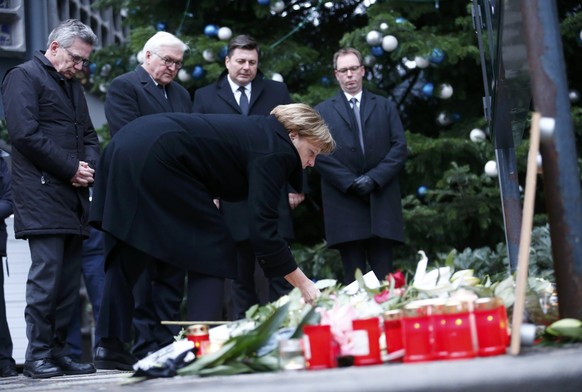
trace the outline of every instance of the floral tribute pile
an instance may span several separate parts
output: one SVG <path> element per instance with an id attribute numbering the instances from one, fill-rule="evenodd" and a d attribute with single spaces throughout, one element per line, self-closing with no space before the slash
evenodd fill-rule
<path id="1" fill-rule="evenodd" d="M 380 281 L 371 273 L 364 275 L 357 273 L 355 282 L 344 287 L 333 280 L 322 280 L 315 283 L 323 292 L 314 307 L 305 303 L 297 289 L 277 301 L 263 306 L 255 306 L 248 310 L 245 319 L 212 328 L 203 342 L 196 341 L 194 355 L 180 356 L 181 363 L 171 362 L 176 371 L 169 374 L 208 376 L 299 369 L 312 369 L 379 364 L 398 361 L 411 362 L 444 359 L 471 358 L 477 356 L 505 354 L 509 339 L 509 327 L 506 310 L 513 304 L 514 282 L 511 276 L 502 281 L 492 282 L 488 277 L 480 278 L 475 276 L 472 270 L 453 271 L 452 260 L 447 260 L 445 266 L 427 270 L 428 260 L 424 252 L 420 251 L 421 257 L 414 275 L 410 280 L 399 270 Z M 549 282 L 530 277 L 529 286 L 540 293 L 552 288 Z M 175 343 L 195 340 L 184 329 Z"/>

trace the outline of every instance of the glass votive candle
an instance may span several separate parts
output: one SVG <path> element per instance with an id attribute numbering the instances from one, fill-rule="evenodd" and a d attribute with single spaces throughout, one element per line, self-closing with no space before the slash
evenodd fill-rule
<path id="1" fill-rule="evenodd" d="M 301 339 L 294 339 L 290 338 L 279 341 L 279 358 L 280 368 L 283 370 L 300 370 L 305 368 L 305 360 L 304 356 L 302 343 Z"/>
<path id="2" fill-rule="evenodd" d="M 307 325 L 303 327 L 303 348 L 306 368 L 310 370 L 330 368 L 333 368 L 337 366 L 335 346 L 334 348 L 332 333 L 329 325 Z"/>
<path id="3" fill-rule="evenodd" d="M 391 310 L 384 313 L 384 329 L 385 337 L 386 341 L 387 353 L 390 354 L 403 349 L 404 347 L 403 343 L 402 330 L 402 311 L 398 309 L 396 310 Z"/>
<path id="4" fill-rule="evenodd" d="M 202 355 L 201 344 L 202 342 L 209 341 L 209 335 L 208 326 L 204 324 L 195 324 L 190 326 L 186 330 L 186 338 L 194 343 L 196 350 L 197 355 Z"/>
<path id="5" fill-rule="evenodd" d="M 381 364 L 380 341 L 381 333 L 379 317 L 372 317 L 372 318 L 352 320 L 352 326 L 353 330 L 352 334 L 354 345 L 354 365 L 359 366 Z"/>
<path id="6" fill-rule="evenodd" d="M 445 316 L 445 300 L 435 300 L 431 303 L 430 314 L 430 318 L 433 337 L 432 347 L 434 359 L 444 359 L 448 358 L 447 339 L 447 320 Z"/>
<path id="7" fill-rule="evenodd" d="M 471 318 L 470 303 L 466 301 L 452 301 L 445 304 L 446 339 L 447 359 L 455 359 L 472 358 L 477 355 L 475 346 L 476 336 L 474 336 L 474 329 Z"/>
<path id="8" fill-rule="evenodd" d="M 478 356 L 489 356 L 505 354 L 507 345 L 507 328 L 502 318 L 502 310 L 499 308 L 504 305 L 496 298 L 480 298 L 475 301 L 474 313 L 475 317 L 478 345 Z"/>
<path id="9" fill-rule="evenodd" d="M 405 353 L 403 360 L 405 362 L 413 362 L 428 361 L 434 358 L 432 350 L 432 334 L 429 315 L 430 305 L 412 302 L 404 307 L 402 320 L 403 342 Z"/>

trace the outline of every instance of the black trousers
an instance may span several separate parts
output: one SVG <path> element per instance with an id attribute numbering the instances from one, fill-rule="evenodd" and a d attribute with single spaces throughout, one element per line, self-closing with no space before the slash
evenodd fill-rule
<path id="1" fill-rule="evenodd" d="M 282 277 L 270 278 L 266 278 L 256 259 L 256 257 L 250 241 L 242 241 L 236 243 L 238 270 L 238 275 L 237 279 L 232 281 L 230 293 L 232 306 L 232 311 L 231 320 L 236 320 L 244 318 L 246 311 L 255 304 L 264 305 L 269 302 L 275 301 L 292 290 L 293 286 Z"/>
<path id="2" fill-rule="evenodd" d="M 135 301 L 133 293 L 134 286 L 142 274 L 152 263 L 152 258 L 148 255 L 119 240 L 108 253 L 106 264 L 106 272 L 104 294 L 98 322 L 97 331 L 102 340 L 108 341 L 114 339 L 127 344 L 132 341 L 132 323 L 135 306 Z M 214 297 L 219 296 L 218 314 L 221 313 L 224 279 L 200 274 L 188 273 L 193 279 L 199 281 L 197 287 L 200 291 L 194 291 L 193 295 L 198 295 L 198 300 L 193 308 L 193 313 L 187 316 L 192 317 L 202 317 L 197 320 L 213 320 L 205 317 L 216 312 L 214 302 L 218 302 Z M 190 312 L 190 304 L 188 306 Z"/>
<path id="3" fill-rule="evenodd" d="M 4 265 L 3 261 L 4 257 L 0 258 L 0 368 L 10 365 L 14 366 L 15 362 L 13 358 L 13 345 L 7 320 L 4 290 Z"/>
<path id="4" fill-rule="evenodd" d="M 81 266 L 83 237 L 79 235 L 36 235 L 28 238 L 31 255 L 31 264 L 26 285 L 26 301 L 25 316 L 28 344 L 25 357 L 26 361 L 31 361 L 51 357 L 58 357 L 69 354 L 69 348 L 66 339 L 71 318 L 78 300 L 81 278 Z"/>
<path id="5" fill-rule="evenodd" d="M 363 275 L 371 269 L 379 280 L 383 280 L 392 270 L 393 252 L 393 245 L 391 240 L 375 237 L 367 239 L 348 242 L 337 245 L 342 260 L 344 276 L 343 277 L 343 283 L 347 285 L 355 280 L 355 275 L 356 269 L 360 269 Z"/>

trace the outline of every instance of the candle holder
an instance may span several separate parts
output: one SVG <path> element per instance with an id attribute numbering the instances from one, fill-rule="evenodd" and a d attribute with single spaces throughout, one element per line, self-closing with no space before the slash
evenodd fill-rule
<path id="1" fill-rule="evenodd" d="M 445 304 L 446 337 L 447 359 L 457 359 L 472 358 L 476 356 L 476 349 L 475 344 L 476 340 L 474 324 L 472 326 L 471 313 L 471 304 L 466 301 L 452 301 Z"/>
<path id="2" fill-rule="evenodd" d="M 301 370 L 305 368 L 305 361 L 302 342 L 300 339 L 293 339 L 284 339 L 279 342 L 279 360 L 281 369 L 286 370 Z"/>
<path id="3" fill-rule="evenodd" d="M 432 334 L 429 315 L 430 305 L 413 302 L 404 307 L 403 312 L 402 324 L 403 336 L 403 341 L 405 352 L 403 362 L 414 362 L 429 361 L 434 359 L 432 347 Z"/>
<path id="4" fill-rule="evenodd" d="M 374 318 L 352 320 L 352 326 L 353 330 L 352 335 L 354 342 L 354 365 L 359 366 L 381 364 L 382 362 L 380 352 L 380 335 L 381 337 L 380 321 L 380 317 L 372 317 Z"/>
<path id="5" fill-rule="evenodd" d="M 186 330 L 186 338 L 194 343 L 194 346 L 196 350 L 196 355 L 203 355 L 201 348 L 202 341 L 203 342 L 209 341 L 209 335 L 208 326 L 204 324 L 196 324 L 189 326 Z"/>
<path id="6" fill-rule="evenodd" d="M 387 352 L 389 355 L 404 348 L 403 342 L 402 331 L 402 311 L 398 309 L 394 310 L 388 311 L 384 313 L 384 330 L 386 342 Z"/>
<path id="7" fill-rule="evenodd" d="M 306 369 L 313 370 L 337 367 L 336 354 L 334 347 L 334 341 L 332 335 L 331 330 L 329 325 L 307 325 L 303 327 L 303 345 Z"/>
<path id="8" fill-rule="evenodd" d="M 475 308 L 474 310 L 476 325 L 478 345 L 478 356 L 489 356 L 505 354 L 507 346 L 507 328 L 503 319 L 503 311 L 499 308 L 504 306 L 499 299 L 487 297 L 488 298 L 480 298 L 475 301 Z"/>

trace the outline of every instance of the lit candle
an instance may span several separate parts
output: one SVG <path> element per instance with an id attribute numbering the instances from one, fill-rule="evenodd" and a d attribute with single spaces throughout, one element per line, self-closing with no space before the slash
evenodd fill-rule
<path id="1" fill-rule="evenodd" d="M 304 354 L 306 367 L 311 370 L 336 367 L 337 365 L 331 330 L 329 325 L 307 325 L 303 327 L 304 338 L 303 343 Z"/>
<path id="2" fill-rule="evenodd" d="M 209 335 L 208 326 L 204 324 L 195 324 L 188 327 L 186 331 L 186 338 L 194 343 L 194 346 L 196 350 L 196 355 L 203 355 L 204 353 L 202 352 L 201 345 L 202 342 L 209 341 Z"/>
<path id="3" fill-rule="evenodd" d="M 384 328 L 387 350 L 388 354 L 404 349 L 403 343 L 402 330 L 402 310 L 394 310 L 388 311 L 384 313 Z"/>
<path id="4" fill-rule="evenodd" d="M 404 307 L 403 312 L 402 324 L 403 336 L 403 342 L 405 351 L 404 362 L 413 362 L 428 361 L 434 359 L 432 348 L 432 334 L 429 317 L 430 305 L 413 302 Z"/>
<path id="5" fill-rule="evenodd" d="M 379 317 L 373 317 L 373 318 L 353 320 L 352 323 L 354 343 L 354 364 L 358 366 L 380 364 L 382 363 L 380 352 L 380 338 L 381 334 Z"/>
<path id="6" fill-rule="evenodd" d="M 504 306 L 497 298 L 480 298 L 475 301 L 475 307 L 474 312 L 475 316 L 478 342 L 478 354 L 481 356 L 489 356 L 505 354 L 507 345 L 507 327 L 502 319 L 503 315 L 503 310 L 499 308 Z"/>
<path id="7" fill-rule="evenodd" d="M 446 337 L 447 359 L 454 359 L 471 358 L 476 356 L 476 348 L 475 346 L 476 336 L 474 336 L 474 327 L 472 324 L 470 308 L 472 304 L 467 301 L 452 301 L 445 304 Z"/>

